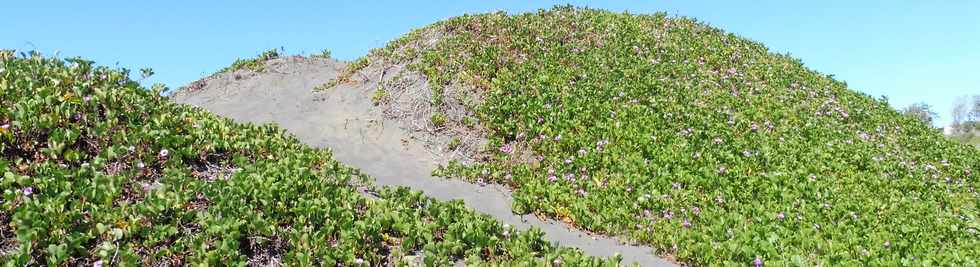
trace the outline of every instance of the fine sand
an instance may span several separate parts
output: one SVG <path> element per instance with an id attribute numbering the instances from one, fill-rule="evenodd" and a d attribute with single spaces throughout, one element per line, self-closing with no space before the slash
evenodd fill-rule
<path id="1" fill-rule="evenodd" d="M 513 214 L 509 190 L 499 185 L 482 186 L 455 179 L 447 179 L 431 176 L 431 172 L 439 163 L 432 149 L 427 149 L 422 141 L 415 139 L 395 121 L 383 119 L 381 112 L 372 103 L 371 97 L 377 87 L 379 77 L 356 76 L 357 82 L 339 85 L 322 92 L 314 92 L 313 88 L 335 78 L 347 64 L 330 59 L 290 57 L 268 61 L 264 72 L 239 71 L 217 75 L 174 93 L 172 97 L 176 102 L 194 105 L 240 122 L 265 123 L 276 123 L 305 143 L 316 147 L 329 148 L 336 159 L 373 177 L 378 185 L 406 186 L 439 200 L 463 200 L 467 206 L 521 230 L 537 227 L 545 233 L 547 239 L 563 246 L 579 248 L 589 255 L 606 257 L 619 253 L 624 257 L 624 264 L 636 263 L 642 266 L 675 266 L 675 264 L 655 256 L 650 247 L 626 245 L 613 238 L 588 234 L 548 219 L 542 220 L 533 215 L 523 216 Z"/>

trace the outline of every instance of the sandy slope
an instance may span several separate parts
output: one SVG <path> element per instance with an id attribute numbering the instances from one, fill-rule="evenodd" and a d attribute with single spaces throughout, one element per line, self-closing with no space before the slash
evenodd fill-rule
<path id="1" fill-rule="evenodd" d="M 292 57 L 269 61 L 265 72 L 259 73 L 240 72 L 219 75 L 209 79 L 200 87 L 179 91 L 172 96 L 175 101 L 202 107 L 215 113 L 241 122 L 276 123 L 309 145 L 330 148 L 337 159 L 374 177 L 379 185 L 407 186 L 440 200 L 461 199 L 470 207 L 522 230 L 535 226 L 546 232 L 546 238 L 564 246 L 580 248 L 590 255 L 600 256 L 623 255 L 625 263 L 635 262 L 643 266 L 671 266 L 675 265 L 653 255 L 651 248 L 619 244 L 614 238 L 589 235 L 549 220 L 543 221 L 534 216 L 518 216 L 511 212 L 511 197 L 504 187 L 493 185 L 481 186 L 457 180 L 432 177 L 431 170 L 440 162 L 419 141 L 414 139 L 394 121 L 386 121 L 370 101 L 380 77 L 355 77 L 362 82 L 340 85 L 324 92 L 313 92 L 313 88 L 336 77 L 346 64 L 329 59 L 311 59 Z"/>

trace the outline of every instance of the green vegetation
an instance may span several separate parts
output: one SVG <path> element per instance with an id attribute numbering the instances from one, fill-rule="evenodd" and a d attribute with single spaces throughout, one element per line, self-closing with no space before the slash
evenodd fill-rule
<path id="1" fill-rule="evenodd" d="M 492 159 L 476 165 L 450 164 L 435 174 L 493 181 L 514 187 L 515 211 L 547 215 L 591 231 L 623 236 L 655 247 L 681 261 L 697 265 L 744 265 L 759 262 L 772 266 L 941 265 L 976 265 L 980 255 L 980 197 L 977 192 L 980 152 L 947 139 L 938 131 L 893 109 L 884 101 L 847 89 L 846 84 L 806 68 L 796 58 L 769 52 L 765 46 L 689 19 L 669 17 L 664 14 L 638 15 L 565 7 L 512 16 L 502 13 L 460 16 L 417 30 L 370 55 L 394 63 L 404 62 L 425 75 L 434 91 L 456 81 L 480 90 L 484 101 L 473 110 L 490 135 Z M 410 47 L 431 30 L 443 33 L 435 45 L 417 50 Z M 514 151 L 529 151 L 538 158 L 529 164 Z"/>
<path id="2" fill-rule="evenodd" d="M 264 65 L 263 65 L 266 61 L 278 58 L 281 56 L 280 51 L 276 49 L 271 49 L 261 53 L 261 54 L 254 58 L 241 59 L 237 59 L 231 66 L 224 68 L 215 73 L 217 74 L 229 72 L 233 72 L 239 70 L 249 70 L 257 72 L 261 72 L 264 71 Z"/>
<path id="3" fill-rule="evenodd" d="M 447 144 L 447 148 L 450 150 L 456 150 L 462 143 L 461 139 L 458 137 L 453 137 Z"/>
<path id="4" fill-rule="evenodd" d="M 437 127 L 437 128 L 445 126 L 448 122 L 448 118 L 442 113 L 438 112 L 434 112 L 431 116 L 430 121 L 432 122 L 433 126 Z"/>
<path id="5" fill-rule="evenodd" d="M 366 266 L 403 265 L 421 252 L 427 265 L 447 266 L 458 259 L 473 263 L 544 265 L 558 260 L 572 265 L 611 265 L 615 262 L 582 256 L 578 251 L 550 246 L 537 230 L 519 232 L 465 208 L 461 202 L 437 202 L 404 188 L 375 188 L 377 198 L 365 198 L 354 188 L 369 185 L 368 178 L 334 160 L 327 150 L 311 149 L 273 125 L 237 124 L 190 106 L 178 105 L 159 95 L 161 86 L 149 91 L 128 78 L 127 72 L 94 66 L 83 59 L 58 60 L 35 55 L 15 56 L 8 50 L 0 53 L 0 171 L 0 243 L 4 249 L 0 257 L 5 266 L 180 265 L 244 265 L 248 261 L 280 260 L 291 266 Z"/>
<path id="6" fill-rule="evenodd" d="M 387 103 L 390 99 L 390 94 L 379 84 L 372 96 L 372 102 L 376 105 Z"/>
<path id="7" fill-rule="evenodd" d="M 312 54 L 311 57 L 316 58 L 322 58 L 327 59 L 331 58 L 332 53 L 331 52 L 329 49 L 323 49 L 322 51 L 316 54 Z"/>
<path id="8" fill-rule="evenodd" d="M 354 74 L 366 67 L 370 64 L 370 60 L 366 57 L 362 57 L 350 63 L 338 76 L 338 77 L 323 84 L 319 85 L 314 88 L 314 91 L 320 91 L 328 89 L 340 84 L 345 83 L 350 81 Z"/>

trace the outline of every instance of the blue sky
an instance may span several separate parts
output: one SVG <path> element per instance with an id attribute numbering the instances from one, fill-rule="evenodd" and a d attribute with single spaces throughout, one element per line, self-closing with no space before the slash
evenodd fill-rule
<path id="1" fill-rule="evenodd" d="M 919 101 L 931 104 L 940 115 L 939 124 L 948 123 L 952 102 L 963 95 L 980 93 L 980 1 L 813 1 L 807 4 L 796 1 L 605 1 L 593 3 L 585 1 L 432 1 L 417 3 L 398 1 L 289 1 L 246 4 L 242 1 L 58 1 L 21 0 L 4 3 L 0 25 L 0 47 L 21 50 L 37 50 L 49 55 L 81 56 L 105 65 L 137 69 L 150 66 L 157 74 L 145 82 L 178 87 L 227 66 L 237 58 L 253 56 L 266 49 L 283 47 L 288 53 L 310 53 L 329 48 L 335 57 L 347 60 L 354 59 L 408 31 L 451 16 L 501 10 L 511 12 L 532 11 L 562 3 L 635 13 L 666 12 L 673 15 L 688 16 L 765 44 L 776 52 L 787 52 L 803 60 L 808 67 L 844 80 L 854 89 L 876 96 L 886 95 L 897 108 Z"/>

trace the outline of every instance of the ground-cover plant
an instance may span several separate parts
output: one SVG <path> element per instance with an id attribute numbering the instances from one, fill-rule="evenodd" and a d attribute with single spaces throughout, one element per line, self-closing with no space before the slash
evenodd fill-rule
<path id="1" fill-rule="evenodd" d="M 980 197 L 977 192 L 980 153 L 971 147 L 951 142 L 936 130 L 889 107 L 888 102 L 848 89 L 846 84 L 804 67 L 798 59 L 770 52 L 765 46 L 690 19 L 662 14 L 640 15 L 559 6 L 550 10 L 514 15 L 499 13 L 455 17 L 415 31 L 368 56 L 375 62 L 406 64 L 425 75 L 433 91 L 458 82 L 478 89 L 484 100 L 473 110 L 491 137 L 489 159 L 474 165 L 449 164 L 435 174 L 507 184 L 514 189 L 515 211 L 552 216 L 591 231 L 619 235 L 656 247 L 682 261 L 699 265 L 926 265 L 976 265 L 980 254 Z M 433 45 L 417 48 L 426 32 L 438 32 L 440 37 Z"/>
<path id="2" fill-rule="evenodd" d="M 312 54 L 311 57 L 316 58 L 320 58 L 327 59 L 331 58 L 332 53 L 331 52 L 329 49 L 323 49 L 318 53 Z"/>
<path id="3" fill-rule="evenodd" d="M 370 62 L 368 57 L 363 57 L 349 63 L 349 65 L 339 74 L 337 78 L 331 80 L 323 84 L 319 85 L 314 88 L 315 91 L 321 91 L 329 89 L 334 87 L 340 84 L 345 83 L 350 81 L 354 74 L 368 66 Z"/>
<path id="4" fill-rule="evenodd" d="M 265 51 L 253 58 L 236 59 L 236 60 L 233 64 L 218 71 L 216 74 L 232 72 L 239 70 L 249 70 L 257 72 L 261 72 L 264 71 L 264 63 L 269 60 L 278 58 L 282 55 L 278 49 L 270 49 Z M 329 58 L 329 50 L 324 50 L 324 54 Z"/>
<path id="5" fill-rule="evenodd" d="M 375 197 L 369 198 L 356 191 L 356 186 L 371 187 L 368 178 L 334 160 L 327 150 L 311 149 L 273 125 L 241 125 L 195 108 L 176 104 L 159 95 L 161 87 L 149 91 L 130 79 L 125 71 L 109 69 L 81 59 L 52 59 L 33 54 L 15 56 L 11 50 L 0 52 L 0 175 L 0 246 L 0 261 L 5 266 L 46 265 L 94 266 L 109 265 L 233 265 L 282 263 L 301 266 L 372 266 L 399 265 L 420 259 L 427 265 L 446 266 L 459 259 L 472 263 L 542 265 L 560 262 L 575 265 L 615 265 L 614 261 L 586 257 L 576 250 L 555 247 L 544 240 L 539 230 L 518 231 L 465 208 L 461 202 L 437 202 L 405 188 L 375 188 Z"/>

